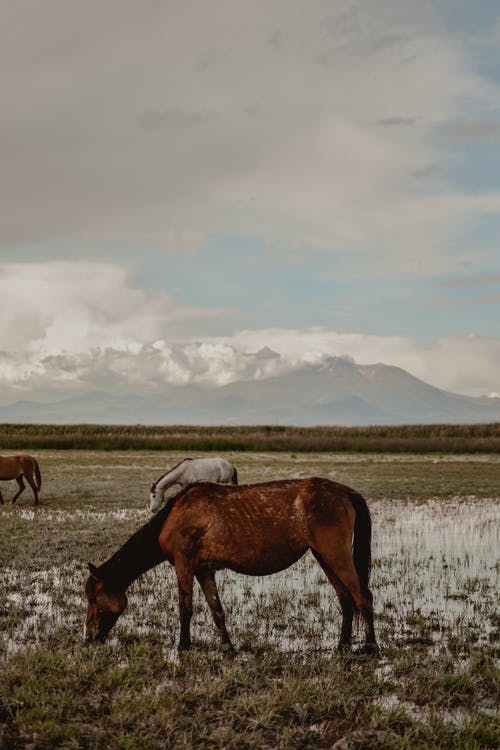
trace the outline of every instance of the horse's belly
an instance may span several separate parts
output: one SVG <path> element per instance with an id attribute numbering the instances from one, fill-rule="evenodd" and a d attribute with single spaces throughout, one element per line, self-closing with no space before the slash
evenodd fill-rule
<path id="1" fill-rule="evenodd" d="M 226 557 L 220 567 L 227 568 L 243 574 L 255 576 L 262 576 L 274 574 L 286 569 L 299 560 L 307 550 L 308 546 L 303 546 L 291 549 L 290 547 L 279 549 L 275 549 L 261 550 L 257 548 L 253 550 L 251 549 L 245 552 L 240 549 L 237 554 Z"/>

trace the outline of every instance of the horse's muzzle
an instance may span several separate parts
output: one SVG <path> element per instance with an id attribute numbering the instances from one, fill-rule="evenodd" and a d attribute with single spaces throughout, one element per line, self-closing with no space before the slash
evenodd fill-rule
<path id="1" fill-rule="evenodd" d="M 98 623 L 93 626 L 86 623 L 85 627 L 84 638 L 86 644 L 103 643 L 107 638 L 111 630 L 119 616 L 119 613 L 108 612 L 100 615 Z"/>

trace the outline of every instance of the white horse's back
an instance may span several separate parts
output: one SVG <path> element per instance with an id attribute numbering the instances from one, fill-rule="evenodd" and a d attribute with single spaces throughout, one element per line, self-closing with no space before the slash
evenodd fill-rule
<path id="1" fill-rule="evenodd" d="M 186 486 L 195 482 L 206 481 L 238 484 L 237 472 L 233 464 L 221 457 L 207 457 L 195 459 L 186 458 L 163 475 L 152 485 L 150 492 L 150 509 L 152 513 L 158 511 L 165 501 L 178 495 Z"/>

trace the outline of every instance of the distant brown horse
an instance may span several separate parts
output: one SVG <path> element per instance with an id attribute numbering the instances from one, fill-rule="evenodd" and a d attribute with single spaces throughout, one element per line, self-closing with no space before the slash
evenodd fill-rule
<path id="1" fill-rule="evenodd" d="M 16 480 L 20 489 L 12 499 L 12 503 L 15 503 L 20 494 L 25 490 L 24 477 L 34 492 L 35 505 L 39 504 L 39 497 L 38 493 L 41 488 L 41 474 L 37 460 L 33 457 L 27 454 L 22 454 L 11 456 L 0 456 L 0 481 L 12 480 Z M 0 503 L 4 503 L 1 491 L 0 492 Z"/>
<path id="2" fill-rule="evenodd" d="M 363 497 L 348 487 L 326 479 L 313 477 L 239 486 L 205 483 L 191 485 L 159 511 L 150 522 L 143 526 L 110 558 L 98 567 L 89 563 L 90 574 L 86 583 L 87 608 L 85 632 L 87 641 L 103 641 L 127 605 L 126 589 L 135 579 L 166 559 L 175 567 L 179 593 L 180 627 L 179 651 L 191 648 L 190 626 L 194 577 L 198 580 L 220 634 L 224 650 L 232 651 L 233 647 L 225 626 L 225 618 L 215 582 L 215 570 L 227 569 L 250 575 L 268 575 L 286 569 L 310 549 L 337 593 L 343 616 L 339 645 L 341 649 L 350 647 L 354 611 L 364 619 L 366 635 L 366 651 L 377 650 L 373 619 L 372 595 L 368 587 L 371 562 L 371 521 L 367 504 Z"/>

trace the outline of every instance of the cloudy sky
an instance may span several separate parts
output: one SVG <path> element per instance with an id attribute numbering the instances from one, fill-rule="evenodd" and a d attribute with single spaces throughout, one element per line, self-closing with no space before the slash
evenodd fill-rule
<path id="1" fill-rule="evenodd" d="M 236 0 L 87 0 L 6 0 L 0 4 L 0 404 L 31 397 L 47 399 L 99 388 L 161 388 L 164 383 L 223 383 L 282 372 L 335 355 L 349 355 L 360 363 L 392 363 L 439 387 L 471 395 L 500 393 L 500 7 L 497 0 L 269 0 L 253 3 Z M 252 356 L 266 345 L 281 357 Z"/>

